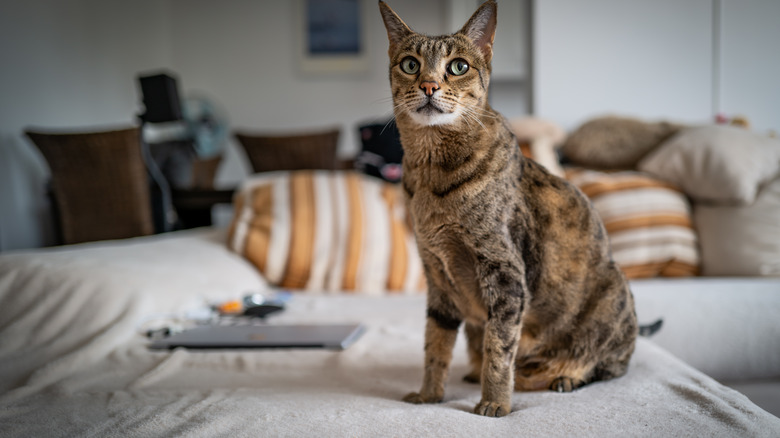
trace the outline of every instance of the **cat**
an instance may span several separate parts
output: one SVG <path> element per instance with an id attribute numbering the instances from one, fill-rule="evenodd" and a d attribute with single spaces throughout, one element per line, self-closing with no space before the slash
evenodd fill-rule
<path id="1" fill-rule="evenodd" d="M 412 31 L 386 3 L 378 2 L 389 40 L 389 72 L 395 119 L 404 151 L 402 184 L 427 283 L 424 377 L 421 389 L 403 398 L 412 404 L 441 402 L 458 329 L 464 323 L 472 371 L 464 379 L 481 383 L 482 396 L 473 412 L 486 416 L 502 416 L 510 414 L 512 389 L 529 390 L 550 389 L 566 393 L 591 382 L 622 376 L 626 372 L 638 331 L 633 298 L 624 275 L 611 258 L 606 230 L 586 197 L 577 188 L 521 155 L 516 141 L 505 121 L 487 102 L 497 7 L 495 1 L 484 2 L 459 32 L 452 35 L 426 36 Z"/>

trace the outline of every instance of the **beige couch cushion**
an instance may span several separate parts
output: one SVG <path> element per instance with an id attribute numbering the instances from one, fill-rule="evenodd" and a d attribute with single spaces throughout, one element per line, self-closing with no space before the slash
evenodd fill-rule
<path id="1" fill-rule="evenodd" d="M 725 203 L 743 205 L 752 203 L 761 185 L 771 179 L 780 172 L 780 140 L 767 137 L 741 128 L 729 126 L 707 126 L 685 129 L 665 142 L 637 164 L 639 170 L 650 173 L 676 185 L 695 201 L 721 204 Z"/>
<path id="2" fill-rule="evenodd" d="M 718 206 L 696 205 L 694 209 L 695 224 L 700 235 L 703 274 L 714 276 L 780 276 L 780 178 L 777 178 L 761 190 L 754 203 L 748 206 Z"/>

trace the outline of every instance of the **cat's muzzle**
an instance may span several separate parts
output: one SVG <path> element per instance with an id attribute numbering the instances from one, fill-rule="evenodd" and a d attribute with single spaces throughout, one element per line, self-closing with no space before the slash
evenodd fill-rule
<path id="1" fill-rule="evenodd" d="M 424 104 L 416 109 L 416 112 L 426 115 L 442 114 L 445 112 L 435 104 L 429 97 Z"/>

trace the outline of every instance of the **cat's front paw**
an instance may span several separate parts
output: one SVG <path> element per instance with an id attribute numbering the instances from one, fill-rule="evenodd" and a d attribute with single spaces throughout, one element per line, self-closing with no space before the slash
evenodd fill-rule
<path id="1" fill-rule="evenodd" d="M 476 406 L 473 413 L 480 415 L 490 417 L 501 417 L 509 414 L 511 410 L 511 406 L 508 404 L 503 404 L 496 402 L 484 401 L 480 401 Z"/>
<path id="2" fill-rule="evenodd" d="M 415 404 L 420 404 L 437 403 L 441 401 L 441 397 L 426 397 L 421 394 L 416 392 L 413 392 L 406 395 L 402 400 L 405 402 Z"/>

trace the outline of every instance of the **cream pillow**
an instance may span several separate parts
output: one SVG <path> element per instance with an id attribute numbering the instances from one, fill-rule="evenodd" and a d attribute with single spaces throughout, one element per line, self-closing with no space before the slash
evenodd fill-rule
<path id="1" fill-rule="evenodd" d="M 303 170 L 260 173 L 247 178 L 234 198 L 235 215 L 229 232 L 228 246 L 254 264 L 272 286 L 316 292 L 346 292 L 376 294 L 399 292 L 410 293 L 424 290 L 424 277 L 413 234 L 407 226 L 401 187 L 370 176 L 350 171 Z"/>
<path id="2" fill-rule="evenodd" d="M 738 127 L 726 126 L 706 126 L 685 129 L 665 142 L 638 164 L 639 170 L 650 173 L 674 184 L 696 201 L 723 204 L 747 205 L 753 202 L 761 184 L 771 179 L 780 172 L 780 140 L 769 138 Z"/>
<path id="3" fill-rule="evenodd" d="M 609 239 L 613 258 L 628 278 L 669 277 L 682 277 L 698 275 L 700 256 L 698 251 L 697 236 L 692 224 L 690 206 L 685 195 L 669 184 L 637 172 L 627 171 L 610 173 L 581 169 L 570 169 L 567 173 L 568 179 L 590 198 L 605 226 Z"/>
<path id="4" fill-rule="evenodd" d="M 753 204 L 749 206 L 716 206 L 696 205 L 694 209 L 694 220 L 699 233 L 701 250 L 703 275 L 716 276 L 780 276 L 780 178 L 777 178 L 761 190 Z"/>

